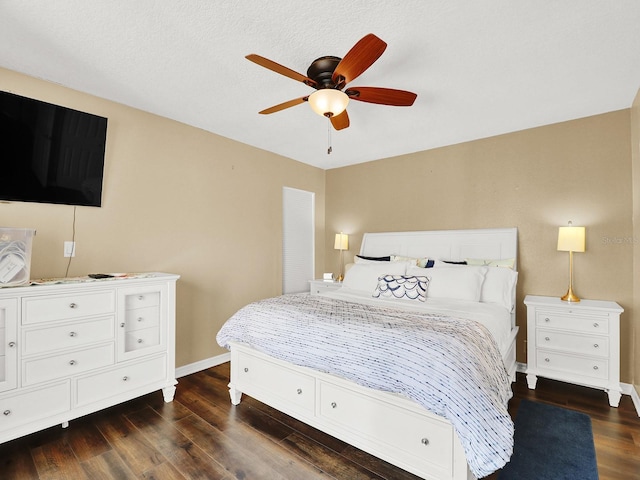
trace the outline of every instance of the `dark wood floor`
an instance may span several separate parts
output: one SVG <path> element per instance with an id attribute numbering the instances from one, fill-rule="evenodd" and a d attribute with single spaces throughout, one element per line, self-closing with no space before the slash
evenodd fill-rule
<path id="1" fill-rule="evenodd" d="M 416 477 L 313 429 L 245 396 L 238 407 L 231 406 L 226 386 L 228 382 L 228 363 L 180 379 L 174 403 L 164 404 L 160 391 L 72 422 L 67 429 L 56 427 L 0 445 L 0 479 L 80 480 L 121 479 L 269 479 L 371 479 L 416 480 Z M 592 420 L 600 480 L 608 480 L 640 478 L 640 420 L 629 397 L 624 395 L 619 409 L 609 407 L 604 392 L 540 379 L 537 390 L 529 392 L 523 375 L 519 374 L 509 408 L 514 416 L 521 399 L 526 398 L 562 406 L 589 414 Z"/>

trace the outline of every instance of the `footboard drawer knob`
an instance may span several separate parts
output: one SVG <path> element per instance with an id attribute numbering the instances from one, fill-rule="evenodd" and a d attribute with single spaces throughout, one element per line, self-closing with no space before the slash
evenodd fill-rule
<path id="1" fill-rule="evenodd" d="M 302 394 L 302 390 L 303 389 L 299 388 L 298 387 L 297 392 L 298 395 Z"/>
<path id="2" fill-rule="evenodd" d="M 246 372 L 247 374 L 249 370 L 246 366 L 244 369 L 245 374 Z"/>
<path id="3" fill-rule="evenodd" d="M 429 442 L 428 437 L 427 439 L 426 437 L 421 439 L 421 443 L 426 446 L 430 443 Z"/>
<path id="4" fill-rule="evenodd" d="M 331 402 L 331 407 L 335 409 L 336 407 L 337 409 L 337 403 L 335 402 Z"/>

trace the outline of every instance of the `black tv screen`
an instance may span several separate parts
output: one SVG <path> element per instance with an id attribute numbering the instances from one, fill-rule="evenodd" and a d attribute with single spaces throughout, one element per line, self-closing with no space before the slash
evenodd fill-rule
<path id="1" fill-rule="evenodd" d="M 107 118 L 5 92 L 0 91 L 0 200 L 91 206 L 101 206 L 107 123 Z"/>

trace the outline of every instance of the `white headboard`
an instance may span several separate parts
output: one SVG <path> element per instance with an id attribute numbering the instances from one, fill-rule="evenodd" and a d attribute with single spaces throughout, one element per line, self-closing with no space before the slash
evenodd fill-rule
<path id="1" fill-rule="evenodd" d="M 443 230 L 404 232 L 364 233 L 359 255 L 372 256 L 396 255 L 420 258 L 425 257 L 438 260 L 462 261 L 466 258 L 491 259 L 498 259 L 517 258 L 517 228 L 456 230 Z M 513 268 L 517 271 L 517 263 Z"/>

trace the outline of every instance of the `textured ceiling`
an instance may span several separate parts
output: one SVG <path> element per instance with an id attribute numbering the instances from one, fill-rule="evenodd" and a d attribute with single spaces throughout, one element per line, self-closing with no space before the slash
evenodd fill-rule
<path id="1" fill-rule="evenodd" d="M 0 66 L 189 124 L 311 165 L 329 168 L 414 152 L 630 107 L 640 85 L 640 0 L 466 0 L 397 0 L 393 1 L 325 0 L 321 2 L 237 0 L 62 0 L 0 0 Z M 309 87 L 247 61 L 243 56 L 255 52 L 303 74 L 314 59 L 326 55 L 342 56 L 366 33 L 374 33 L 389 44 L 383 56 L 350 85 L 387 87 L 413 91 L 419 95 L 413 107 L 390 107 L 353 101 L 349 104 L 350 128 L 332 133 L 333 154 L 327 155 L 328 123 L 304 104 L 270 115 L 257 115 L 261 109 L 313 92 Z"/>

